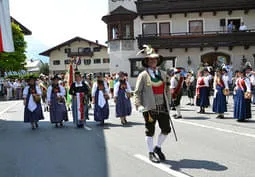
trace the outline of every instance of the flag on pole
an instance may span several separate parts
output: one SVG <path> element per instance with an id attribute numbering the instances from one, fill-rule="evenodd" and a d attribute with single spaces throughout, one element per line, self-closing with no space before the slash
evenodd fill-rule
<path id="1" fill-rule="evenodd" d="M 12 34 L 11 23 L 10 13 L 9 6 L 9 0 L 0 0 L 0 52 L 14 52 L 14 47 Z"/>

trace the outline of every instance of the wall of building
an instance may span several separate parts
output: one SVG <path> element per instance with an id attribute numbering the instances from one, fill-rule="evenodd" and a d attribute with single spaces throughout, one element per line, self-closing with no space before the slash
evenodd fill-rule
<path id="1" fill-rule="evenodd" d="M 65 48 L 71 48 L 71 52 L 78 52 L 78 48 L 83 48 L 90 47 L 93 49 L 94 47 L 98 47 L 97 45 L 93 44 L 89 45 L 87 42 L 83 41 L 76 41 L 71 44 L 60 48 L 59 50 L 55 50 L 50 53 L 50 73 L 53 74 L 53 71 L 57 72 L 61 72 L 66 71 L 69 65 L 65 65 L 64 61 L 70 59 L 72 59 L 66 55 L 68 54 L 66 53 L 65 52 Z M 103 58 L 109 58 L 109 56 L 107 52 L 107 48 L 101 48 L 100 52 L 94 52 L 92 57 L 86 56 L 82 56 L 81 59 L 81 64 L 79 65 L 78 66 L 79 71 L 83 73 L 94 72 L 109 72 L 110 63 L 103 63 Z M 84 63 L 84 59 L 91 59 L 91 64 L 89 65 L 85 65 Z M 94 60 L 92 59 L 98 59 L 100 58 L 101 59 L 101 63 L 99 64 L 94 64 Z M 60 65 L 53 65 L 53 61 L 56 60 L 60 60 Z"/>

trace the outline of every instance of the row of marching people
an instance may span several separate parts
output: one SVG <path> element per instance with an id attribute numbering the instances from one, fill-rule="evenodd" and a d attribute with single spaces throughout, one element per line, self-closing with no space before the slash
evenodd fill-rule
<path id="1" fill-rule="evenodd" d="M 51 84 L 47 87 L 40 87 L 37 83 L 35 77 L 30 77 L 27 85 L 24 89 L 23 93 L 25 109 L 24 110 L 24 122 L 30 122 L 33 130 L 39 127 L 38 122 L 44 119 L 41 102 L 41 98 L 45 98 L 44 102 L 49 106 L 50 118 L 51 123 L 58 127 L 63 127 L 63 122 L 68 120 L 68 113 L 66 103 L 66 89 L 58 82 L 62 79 L 57 75 L 52 78 Z M 104 79 L 102 73 L 96 73 L 96 79 L 91 88 L 83 79 L 80 72 L 75 72 L 75 81 L 70 85 L 69 93 L 72 97 L 72 110 L 73 122 L 77 128 L 83 128 L 86 123 L 86 119 L 88 119 L 89 109 L 89 101 L 94 105 L 94 120 L 100 123 L 98 125 L 104 125 L 104 121 L 109 118 L 109 105 L 108 101 L 110 98 L 110 93 L 107 82 Z M 118 80 L 114 86 L 114 101 L 116 104 L 116 117 L 120 118 L 123 125 L 125 125 L 127 122 L 126 116 L 130 115 L 132 111 L 132 108 L 130 100 L 131 94 L 131 88 L 125 76 L 124 72 L 120 72 Z"/>
<path id="2" fill-rule="evenodd" d="M 229 81 L 227 75 L 227 71 L 224 67 L 216 70 L 214 78 L 209 73 L 207 68 L 198 72 L 198 75 L 196 89 L 196 105 L 200 107 L 199 113 L 205 113 L 205 109 L 210 105 L 209 96 L 210 98 L 210 87 L 209 85 L 210 81 L 213 81 L 213 88 L 214 92 L 213 97 L 212 111 L 216 113 L 218 118 L 224 118 L 224 113 L 227 112 L 227 99 L 230 94 L 230 90 Z M 234 85 L 233 91 L 234 107 L 233 117 L 240 121 L 251 118 L 251 103 L 252 91 L 251 89 L 254 75 L 251 75 L 251 66 L 247 66 L 243 69 L 235 72 Z"/>

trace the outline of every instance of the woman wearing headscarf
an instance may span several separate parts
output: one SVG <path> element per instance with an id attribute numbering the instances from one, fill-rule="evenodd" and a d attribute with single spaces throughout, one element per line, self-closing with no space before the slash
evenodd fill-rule
<path id="1" fill-rule="evenodd" d="M 39 86 L 36 85 L 36 80 L 35 78 L 31 76 L 29 79 L 28 84 L 24 89 L 23 91 L 24 105 L 25 105 L 24 112 L 24 122 L 29 123 L 31 123 L 32 130 L 34 130 L 40 126 L 38 124 L 39 120 L 40 120 L 44 119 L 41 103 L 41 95 L 42 93 L 39 87 Z"/>
<path id="2" fill-rule="evenodd" d="M 116 104 L 116 117 L 120 117 L 122 125 L 124 125 L 127 123 L 126 116 L 127 116 L 131 115 L 132 109 L 130 100 L 131 94 L 131 89 L 130 85 L 126 79 L 124 78 L 126 77 L 124 72 L 119 72 L 119 79 L 117 83 L 115 84 L 114 89 L 114 101 Z"/>
<path id="3" fill-rule="evenodd" d="M 68 119 L 67 111 L 65 103 L 65 99 L 64 99 L 66 91 L 65 92 L 65 88 L 61 85 L 59 83 L 60 78 L 56 75 L 57 76 L 54 76 L 52 80 L 52 84 L 48 87 L 47 92 L 47 98 L 48 104 L 50 107 L 50 119 L 52 124 L 55 124 L 56 128 L 61 127 L 63 127 L 63 121 L 67 121 Z"/>
<path id="4" fill-rule="evenodd" d="M 92 104 L 94 104 L 94 120 L 101 123 L 99 125 L 103 126 L 104 124 L 104 120 L 108 119 L 109 117 L 109 106 L 108 102 L 109 96 L 109 89 L 106 82 L 104 81 L 102 73 L 98 73 L 96 74 L 97 78 L 96 82 L 94 82 L 92 89 Z"/>

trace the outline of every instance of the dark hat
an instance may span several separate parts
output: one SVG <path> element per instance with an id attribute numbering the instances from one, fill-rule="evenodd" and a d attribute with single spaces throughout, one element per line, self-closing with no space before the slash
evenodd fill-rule
<path id="1" fill-rule="evenodd" d="M 126 74 L 122 71 L 121 71 L 118 73 L 119 77 L 124 77 L 125 75 Z"/>
<path id="2" fill-rule="evenodd" d="M 51 79 L 54 80 L 56 79 L 61 80 L 61 78 L 57 75 L 53 75 L 55 76 Z"/>
<path id="3" fill-rule="evenodd" d="M 97 77 L 103 77 L 103 73 L 101 72 L 99 72 L 94 75 Z"/>
<path id="4" fill-rule="evenodd" d="M 80 75 L 81 77 L 81 75 L 80 71 L 75 71 L 75 75 Z"/>

